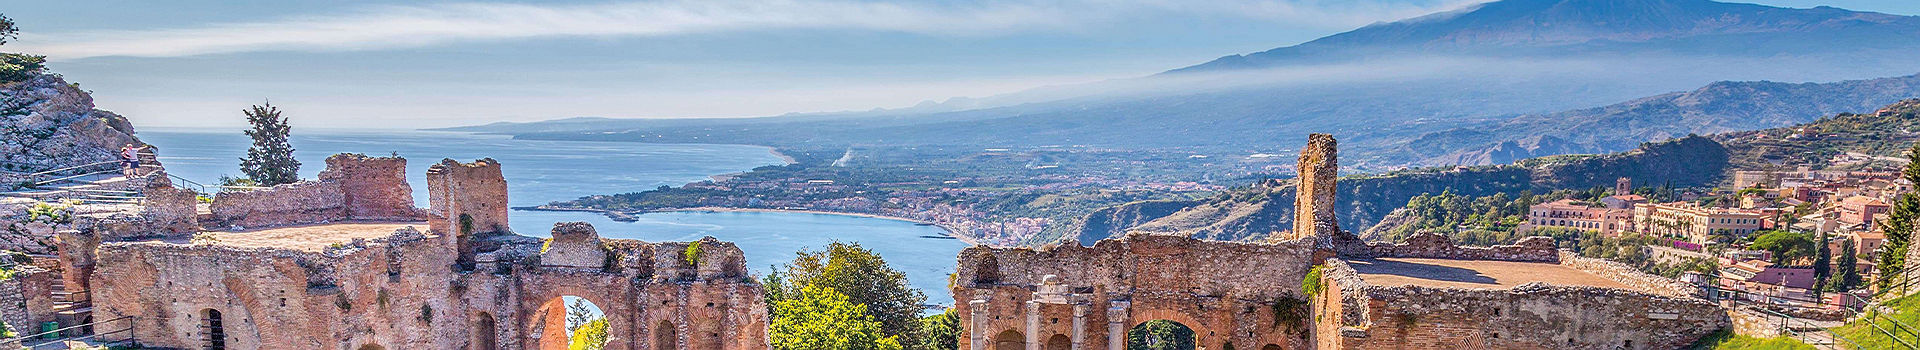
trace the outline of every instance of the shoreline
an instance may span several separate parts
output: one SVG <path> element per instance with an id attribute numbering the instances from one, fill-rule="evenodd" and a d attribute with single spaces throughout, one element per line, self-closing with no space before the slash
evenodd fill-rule
<path id="1" fill-rule="evenodd" d="M 841 212 L 817 210 L 808 210 L 752 208 L 712 207 L 690 207 L 642 211 L 636 214 L 674 212 L 753 212 L 776 213 L 795 213 L 857 217 L 899 221 L 937 227 L 943 230 L 943 236 L 961 241 L 971 246 L 980 244 L 969 238 L 956 234 L 959 230 L 947 224 L 876 214 Z M 589 212 L 601 214 L 618 221 L 633 221 L 633 213 L 603 209 L 560 207 L 542 206 L 513 207 L 512 210 L 571 212 Z"/>

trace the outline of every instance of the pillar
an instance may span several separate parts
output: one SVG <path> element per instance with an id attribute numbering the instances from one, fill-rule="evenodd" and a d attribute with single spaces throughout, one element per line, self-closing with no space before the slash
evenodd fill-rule
<path id="1" fill-rule="evenodd" d="M 987 310 L 989 301 L 985 300 L 976 299 L 969 302 L 969 309 L 971 324 L 969 328 L 969 350 L 983 350 L 987 349 L 987 341 L 986 328 L 989 323 Z"/>
<path id="2" fill-rule="evenodd" d="M 1126 342 L 1126 333 L 1129 327 L 1127 320 L 1129 319 L 1128 310 L 1129 302 L 1121 301 L 1119 302 L 1113 302 L 1107 311 L 1108 325 L 1108 344 L 1107 348 L 1110 350 L 1125 350 Z"/>
<path id="3" fill-rule="evenodd" d="M 1025 350 L 1040 350 L 1042 341 L 1039 337 L 1040 324 L 1039 317 L 1041 302 L 1037 300 L 1030 300 L 1026 302 L 1025 333 Z"/>
<path id="4" fill-rule="evenodd" d="M 1078 304 L 1074 304 L 1074 315 L 1072 320 L 1071 341 L 1071 350 L 1077 350 L 1084 349 L 1084 342 L 1086 334 L 1085 328 L 1085 317 L 1089 308 L 1087 304 L 1082 303 Z"/>

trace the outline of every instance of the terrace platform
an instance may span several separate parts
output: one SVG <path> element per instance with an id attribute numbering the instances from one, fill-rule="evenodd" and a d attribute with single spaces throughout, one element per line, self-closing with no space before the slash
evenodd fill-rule
<path id="1" fill-rule="evenodd" d="M 1348 264 L 1370 285 L 1383 286 L 1405 286 L 1504 289 L 1532 282 L 1541 282 L 1561 286 L 1583 286 L 1630 289 L 1627 285 L 1570 267 L 1551 263 L 1410 258 L 1375 258 L 1347 260 Z"/>
<path id="2" fill-rule="evenodd" d="M 412 227 L 422 232 L 427 232 L 427 222 L 353 222 L 286 226 L 240 231 L 208 231 L 199 233 L 195 236 L 211 237 L 217 245 L 252 248 L 275 248 L 316 252 L 322 251 L 332 245 L 350 242 L 356 239 L 375 239 L 390 236 L 397 231 L 407 227 Z M 164 240 L 169 243 L 184 244 L 192 243 L 192 237 L 175 237 Z"/>

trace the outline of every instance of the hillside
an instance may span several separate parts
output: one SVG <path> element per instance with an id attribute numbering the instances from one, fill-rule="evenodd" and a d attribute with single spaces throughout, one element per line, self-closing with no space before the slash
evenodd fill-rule
<path id="1" fill-rule="evenodd" d="M 1364 27 L 1298 45 L 1223 59 L 1154 76 L 1057 87 L 894 110 L 729 119 L 669 120 L 572 120 L 463 129 L 514 134 L 520 138 L 685 143 L 739 143 L 777 146 L 947 146 L 993 148 L 1069 145 L 1126 150 L 1179 148 L 1201 154 L 1279 152 L 1264 140 L 1287 139 L 1305 130 L 1343 135 L 1349 168 L 1376 171 L 1412 164 L 1489 163 L 1546 154 L 1604 151 L 1690 132 L 1714 132 L 1713 120 L 1742 120 L 1747 116 L 1711 114 L 1699 118 L 1633 117 L 1647 121 L 1590 141 L 1571 136 L 1511 137 L 1562 125 L 1518 122 L 1510 132 L 1492 135 L 1445 134 L 1458 128 L 1493 125 L 1514 117 L 1597 106 L 1733 80 L 1834 81 L 1920 73 L 1920 62 L 1905 58 L 1920 46 L 1920 18 L 1828 8 L 1798 9 L 1694 0 L 1505 0 L 1448 12 Z M 1780 118 L 1806 120 L 1853 106 L 1884 103 L 1883 96 L 1864 93 L 1858 97 L 1827 96 L 1831 106 L 1810 107 L 1811 114 L 1781 109 Z M 1436 149 L 1405 141 L 1436 133 Z M 1768 127 L 1785 125 L 1761 118 L 1736 127 Z"/>
<path id="2" fill-rule="evenodd" d="M 1805 124 L 1771 129 L 1726 133 L 1712 136 L 1716 140 L 1729 145 L 1731 163 L 1738 169 L 1771 169 L 1777 166 L 1811 165 L 1824 166 L 1837 157 L 1851 153 L 1857 161 L 1842 165 L 1848 168 L 1888 168 L 1904 160 L 1904 152 L 1920 140 L 1920 99 L 1910 99 L 1889 105 L 1874 112 L 1862 114 L 1842 113 Z"/>
<path id="3" fill-rule="evenodd" d="M 1342 177 L 1337 185 L 1337 211 L 1342 229 L 1357 232 L 1373 225 L 1417 195 L 1446 192 L 1469 196 L 1484 196 L 1496 193 L 1518 194 L 1523 191 L 1545 192 L 1561 189 L 1579 189 L 1612 185 L 1617 178 L 1628 177 L 1637 182 L 1688 186 L 1713 184 L 1727 167 L 1727 149 L 1717 142 L 1696 135 L 1646 145 L 1636 150 L 1604 155 L 1563 156 L 1527 160 L 1516 165 L 1416 169 L 1376 175 Z M 1205 200 L 1188 202 L 1138 202 L 1101 210 L 1086 221 L 1102 223 L 1082 227 L 1077 238 L 1084 243 L 1133 231 L 1190 235 L 1209 239 L 1228 240 L 1257 239 L 1291 227 L 1295 191 L 1290 182 L 1270 180 L 1257 185 L 1229 191 Z"/>
<path id="4" fill-rule="evenodd" d="M 1601 107 L 1519 117 L 1493 125 L 1464 128 L 1426 134 L 1400 148 L 1403 157 L 1420 164 L 1505 164 L 1521 159 L 1560 154 L 1601 153 L 1630 149 L 1643 142 L 1669 139 L 1688 134 L 1711 134 L 1782 127 L 1808 122 L 1820 117 L 1839 113 L 1869 111 L 1906 98 L 1920 97 L 1920 74 L 1897 77 L 1824 83 L 1718 82 L 1690 91 L 1664 94 Z"/>

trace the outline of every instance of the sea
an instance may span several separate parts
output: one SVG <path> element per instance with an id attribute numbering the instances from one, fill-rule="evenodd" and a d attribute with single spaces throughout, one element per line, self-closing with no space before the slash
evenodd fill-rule
<path id="1" fill-rule="evenodd" d="M 516 140 L 506 136 L 451 132 L 382 130 L 294 130 L 290 139 L 303 178 L 314 178 L 325 167 L 324 158 L 337 153 L 361 153 L 373 156 L 400 156 L 408 159 L 408 176 L 418 206 L 426 206 L 424 169 L 446 158 L 466 162 L 489 157 L 502 164 L 512 206 L 532 206 L 593 195 L 635 192 L 705 180 L 715 175 L 747 171 L 755 167 L 784 164 L 785 160 L 766 147 L 746 145 L 674 144 L 615 142 Z M 948 274 L 953 273 L 957 254 L 967 243 L 944 237 L 945 229 L 904 221 L 870 217 L 788 212 L 665 212 L 636 215 L 633 222 L 617 222 L 597 213 L 512 210 L 508 223 L 517 234 L 547 238 L 553 223 L 579 221 L 592 223 L 602 237 L 660 241 L 693 241 L 708 236 L 735 243 L 745 252 L 751 273 L 763 277 L 776 266 L 790 262 L 801 249 L 820 249 L 834 241 L 857 243 L 879 255 L 925 293 L 930 304 L 951 305 L 954 300 L 946 288 Z M 237 166 L 252 141 L 238 129 L 143 129 L 137 134 L 142 140 L 156 146 L 160 160 L 170 173 L 201 184 L 215 185 L 222 176 L 241 176 Z"/>

